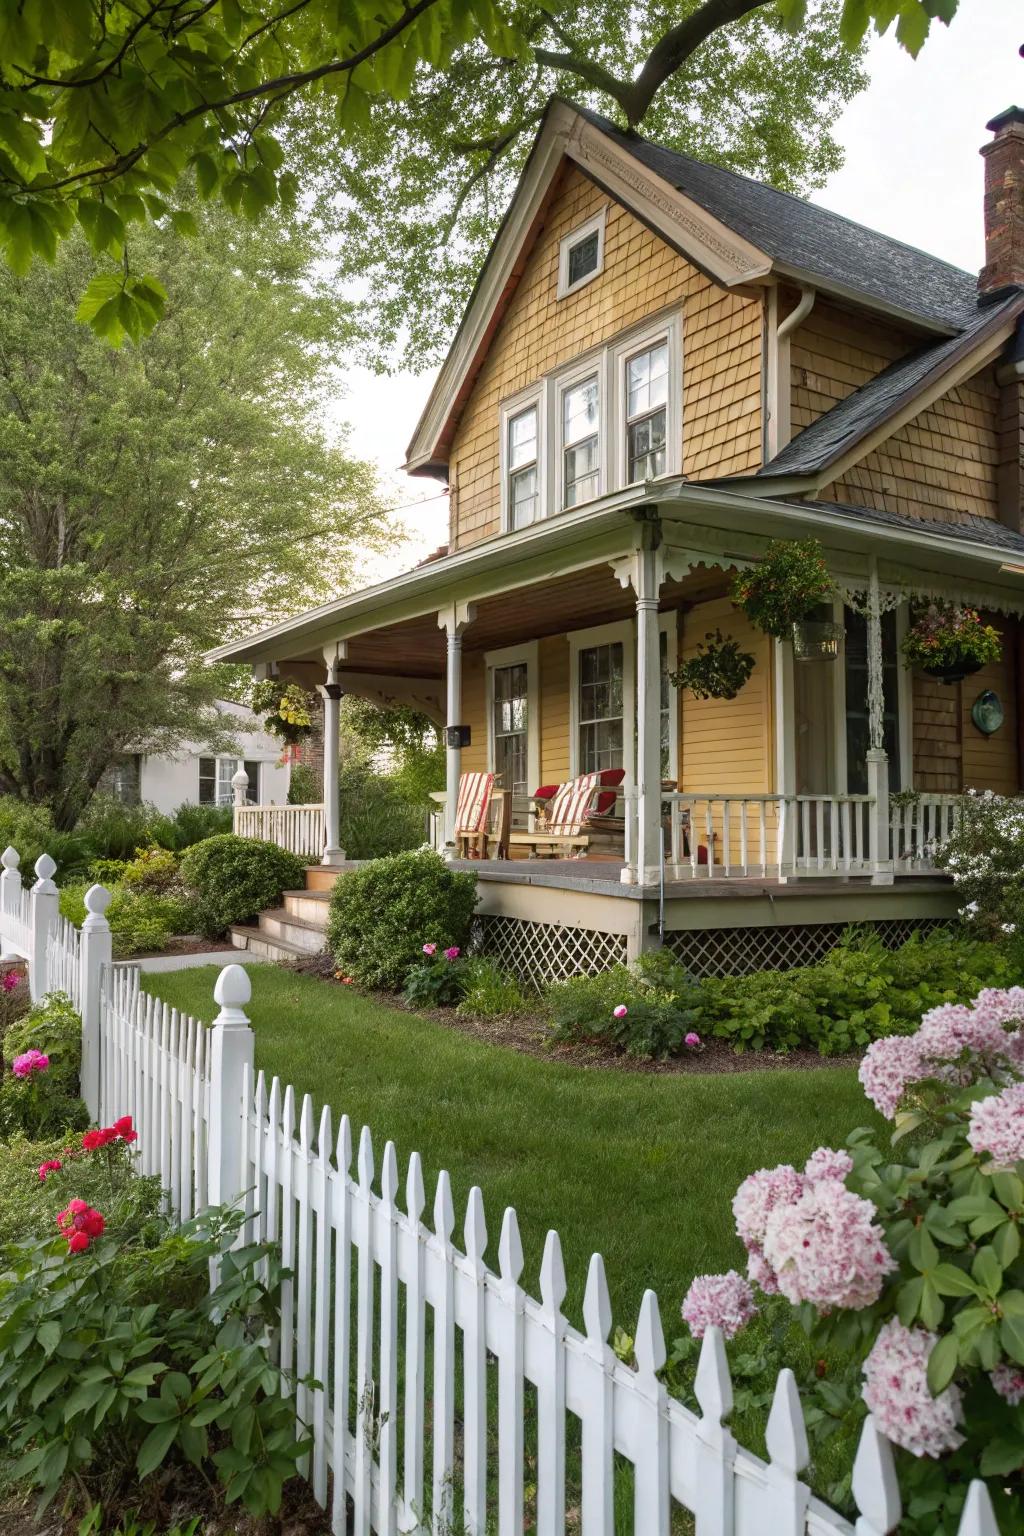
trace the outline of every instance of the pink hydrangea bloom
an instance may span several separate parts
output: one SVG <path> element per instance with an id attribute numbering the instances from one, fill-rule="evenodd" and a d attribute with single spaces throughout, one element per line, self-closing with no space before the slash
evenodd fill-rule
<path id="1" fill-rule="evenodd" d="M 930 1074 L 915 1037 L 892 1036 L 877 1040 L 868 1046 L 859 1068 L 859 1079 L 866 1095 L 884 1117 L 894 1119 L 906 1087 Z"/>
<path id="2" fill-rule="evenodd" d="M 844 1151 L 820 1146 L 806 1162 L 804 1172 L 806 1178 L 811 1181 L 822 1179 L 833 1179 L 842 1182 L 853 1169 L 853 1158 Z"/>
<path id="3" fill-rule="evenodd" d="M 908 1329 L 893 1317 L 882 1327 L 863 1366 L 864 1384 L 862 1395 L 880 1430 L 893 1442 L 918 1457 L 939 1457 L 958 1448 L 964 1440 L 955 1427 L 961 1420 L 961 1400 L 958 1388 L 952 1384 L 936 1397 L 932 1396 L 927 1381 L 927 1361 L 938 1336 L 921 1328 Z"/>
<path id="4" fill-rule="evenodd" d="M 447 960 L 453 961 L 459 957 L 460 953 L 460 948 L 457 946 L 452 946 L 444 950 L 444 955 Z"/>
<path id="5" fill-rule="evenodd" d="M 1024 1158 L 1024 1083 L 1015 1083 L 997 1094 L 976 1102 L 971 1107 L 967 1141 L 977 1154 L 988 1153 L 999 1168 L 1012 1169 L 1016 1163 Z"/>
<path id="6" fill-rule="evenodd" d="M 770 1213 L 777 1205 L 790 1203 L 799 1198 L 805 1188 L 805 1178 L 789 1165 L 781 1165 L 773 1169 L 761 1169 L 750 1175 L 742 1182 L 733 1199 L 732 1208 L 738 1235 L 748 1250 L 762 1247 Z"/>
<path id="7" fill-rule="evenodd" d="M 996 1061 L 1005 1056 L 1008 1040 L 1004 1022 L 1004 1010 L 999 1004 L 1004 995 L 992 989 L 980 994 L 974 1005 L 944 1004 L 925 1013 L 915 1038 L 922 1054 L 935 1063 L 955 1061 L 965 1049 L 987 1061 Z"/>
<path id="8" fill-rule="evenodd" d="M 753 1247 L 748 1251 L 748 1260 L 747 1271 L 750 1282 L 755 1285 L 767 1296 L 778 1294 L 779 1290 L 778 1280 L 759 1248 Z"/>
<path id="9" fill-rule="evenodd" d="M 33 1072 L 44 1072 L 49 1066 L 49 1057 L 34 1048 L 14 1058 L 12 1065 L 12 1071 L 15 1076 L 22 1079 L 28 1078 Z"/>
<path id="10" fill-rule="evenodd" d="M 708 1326 L 718 1326 L 727 1340 L 733 1338 L 757 1312 L 750 1284 L 734 1269 L 726 1273 L 697 1276 L 691 1284 L 681 1308 L 683 1318 L 695 1339 L 702 1339 Z"/>
<path id="11" fill-rule="evenodd" d="M 626 1017 L 628 1013 L 628 1007 L 624 1004 L 618 1004 L 613 1010 L 613 1017 L 620 1019 Z"/>
<path id="12" fill-rule="evenodd" d="M 990 1374 L 990 1381 L 996 1393 L 1012 1406 L 1017 1406 L 1024 1398 L 1024 1372 L 1021 1368 L 1005 1363 L 1000 1363 Z"/>
<path id="13" fill-rule="evenodd" d="M 873 1203 L 851 1192 L 835 1178 L 811 1179 L 796 1202 L 776 1206 L 769 1215 L 763 1247 L 764 1257 L 776 1275 L 780 1291 L 795 1305 L 806 1300 L 819 1308 L 845 1308 L 858 1310 L 871 1305 L 878 1299 L 885 1276 L 897 1267 L 884 1242 L 884 1234 L 874 1219 L 877 1213 Z"/>
<path id="14" fill-rule="evenodd" d="M 691 1031 L 686 1034 L 684 1038 L 684 1044 L 691 1049 L 695 1049 L 701 1046 L 701 1037 L 697 1032 Z"/>

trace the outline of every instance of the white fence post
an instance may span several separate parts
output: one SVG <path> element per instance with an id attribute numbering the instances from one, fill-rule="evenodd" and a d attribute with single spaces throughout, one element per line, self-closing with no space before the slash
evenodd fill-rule
<path id="1" fill-rule="evenodd" d="M 59 895 L 52 877 L 57 867 L 55 861 L 45 852 L 35 863 L 37 879 L 31 891 L 31 953 L 29 957 L 29 979 L 31 1000 L 37 1003 L 46 993 L 49 985 L 48 978 L 47 949 L 50 932 L 59 914 Z"/>
<path id="2" fill-rule="evenodd" d="M 101 977 L 103 968 L 112 962 L 112 937 L 110 925 L 105 915 L 112 899 L 111 893 L 102 885 L 94 884 L 85 894 L 86 915 L 81 932 L 79 987 L 82 1028 L 81 1092 L 92 1120 L 98 1119 L 100 1111 L 101 1055 L 102 1047 L 101 1008 Z"/>
<path id="3" fill-rule="evenodd" d="M 902 1508 L 891 1445 L 878 1428 L 870 1413 L 864 1423 L 853 1467 L 852 1492 L 860 1515 L 855 1526 L 855 1536 L 888 1536 L 901 1522 Z"/>
<path id="4" fill-rule="evenodd" d="M 889 765 L 887 755 L 884 750 L 869 749 L 866 754 L 868 792 L 872 802 L 869 812 L 869 855 L 873 884 L 892 884 L 894 879 L 891 839 L 889 793 Z"/>
<path id="5" fill-rule="evenodd" d="M 249 1070 L 249 1082 L 254 1079 L 254 1036 L 244 1009 L 251 996 L 250 980 L 242 965 L 230 964 L 221 971 L 214 990 L 214 998 L 221 1008 L 211 1027 L 210 1052 L 210 1093 L 209 1097 L 207 1203 L 211 1205 L 231 1205 L 243 1192 L 243 1159 L 242 1130 L 245 1123 L 242 1099 L 245 1068 Z"/>
<path id="6" fill-rule="evenodd" d="M 20 869 L 20 855 L 12 846 L 8 846 L 0 857 L 2 868 L 0 875 L 0 962 L 21 958 L 16 951 L 5 943 L 6 926 L 2 920 L 5 915 L 12 917 L 18 912 L 22 888 Z"/>

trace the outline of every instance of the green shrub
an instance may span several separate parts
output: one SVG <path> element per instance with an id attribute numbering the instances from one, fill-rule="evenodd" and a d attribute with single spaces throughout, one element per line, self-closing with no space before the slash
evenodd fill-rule
<path id="1" fill-rule="evenodd" d="M 1018 935 L 1024 938 L 1024 796 L 1002 797 L 987 791 L 981 794 L 969 793 L 960 798 L 955 829 L 937 855 L 937 863 L 952 877 L 961 904 L 960 917 L 971 933 L 988 938 Z"/>
<path id="2" fill-rule="evenodd" d="M 79 822 L 78 831 L 87 842 L 95 859 L 130 860 L 137 850 L 151 842 L 153 826 L 159 815 L 153 806 L 146 804 L 129 805 L 109 795 L 97 794 L 91 800 Z"/>
<path id="3" fill-rule="evenodd" d="M 196 932 L 197 916 L 195 904 L 181 884 L 165 894 L 121 883 L 111 887 L 112 899 L 106 914 L 111 927 L 115 958 L 121 958 L 164 949 L 171 937 Z M 60 913 L 80 927 L 86 915 L 84 898 L 88 886 L 84 883 L 62 888 L 60 894 Z"/>
<path id="4" fill-rule="evenodd" d="M 476 876 L 453 871 L 437 854 L 426 849 L 379 859 L 338 879 L 333 888 L 328 923 L 328 946 L 339 968 L 364 985 L 399 990 L 412 966 L 422 957 L 423 943 L 434 942 L 440 951 L 452 946 L 465 950 L 476 900 Z"/>
<path id="5" fill-rule="evenodd" d="M 190 847 L 181 859 L 181 877 L 195 903 L 196 920 L 200 931 L 211 937 L 220 937 L 231 924 L 252 921 L 261 911 L 278 905 L 285 890 L 302 888 L 304 881 L 304 860 L 270 843 L 226 834 L 207 839 Z"/>
<path id="6" fill-rule="evenodd" d="M 132 1170 L 132 1155 L 121 1141 L 92 1152 L 83 1151 L 79 1134 L 71 1134 L 42 1141 L 16 1139 L 7 1144 L 0 1143 L 0 1245 L 53 1238 L 58 1214 L 72 1198 L 80 1198 L 104 1213 L 107 1233 L 121 1241 L 140 1241 L 150 1246 L 165 1237 L 168 1223 L 160 1213 L 161 1191 L 158 1177 L 138 1177 Z M 62 1166 L 39 1177 L 44 1164 L 58 1160 Z"/>
<path id="7" fill-rule="evenodd" d="M 59 832 L 54 829 L 50 810 L 43 805 L 29 803 L 12 796 L 2 796 L 0 800 L 0 851 L 11 845 L 19 852 L 22 878 L 27 885 L 34 879 L 33 871 L 37 858 L 47 852 L 57 863 L 56 882 L 83 878 L 87 871 L 91 852 L 89 842 L 78 832 Z"/>
<path id="8" fill-rule="evenodd" d="M 343 764 L 340 779 L 340 830 L 341 844 L 350 859 L 374 859 L 421 847 L 425 840 L 427 807 L 422 801 L 410 798 L 396 777 L 375 773 L 362 763 Z"/>
<path id="9" fill-rule="evenodd" d="M 109 889 L 121 882 L 125 870 L 128 866 L 128 860 L 107 858 L 98 858 L 91 863 L 88 874 L 89 883 L 100 883 Z"/>
<path id="10" fill-rule="evenodd" d="M 177 808 L 171 817 L 161 817 L 154 829 L 154 841 L 160 845 L 181 852 L 201 841 L 231 832 L 233 821 L 232 806 L 201 805 L 184 803 Z"/>
<path id="11" fill-rule="evenodd" d="M 271 1245 L 230 1246 L 243 1216 L 213 1210 L 150 1250 L 100 1235 L 84 1252 L 71 1253 L 62 1238 L 4 1248 L 5 1283 L 0 1293 L 0 1370 L 5 1388 L 0 1406 L 0 1440 L 23 1454 L 17 1476 L 40 1490 L 45 1504 L 64 1491 L 71 1507 L 85 1499 L 87 1513 L 99 1499 L 121 1501 L 158 1472 L 165 1482 L 190 1461 L 208 1481 L 220 1480 L 228 1503 L 241 1502 L 256 1517 L 280 1508 L 282 1488 L 310 1443 L 296 1440 L 294 1399 L 259 1341 L 278 1324 L 279 1260 Z M 210 1261 L 217 1261 L 217 1285 L 209 1290 Z"/>
<path id="12" fill-rule="evenodd" d="M 682 1051 L 685 1035 L 700 1028 L 702 992 L 673 962 L 655 963 L 649 969 L 620 965 L 592 976 L 578 976 L 549 988 L 545 1002 L 557 1038 L 603 1044 L 643 1058 L 663 1057 Z M 616 1008 L 627 1010 L 617 1018 Z"/>
<path id="13" fill-rule="evenodd" d="M 20 1135 L 40 1139 L 58 1135 L 66 1129 L 80 1127 L 88 1122 L 80 1097 L 81 1019 L 65 993 L 50 993 L 9 1028 L 4 1043 L 5 1068 L 0 1086 L 0 1136 L 7 1138 Z M 17 1056 L 35 1049 L 49 1058 L 47 1069 L 24 1079 L 15 1078 L 9 1066 Z"/>
<path id="14" fill-rule="evenodd" d="M 180 885 L 179 861 L 176 852 L 162 847 L 154 847 L 137 849 L 134 858 L 125 862 L 121 877 L 122 883 L 136 890 L 163 894 L 172 891 Z"/>
<path id="15" fill-rule="evenodd" d="M 404 998 L 412 1007 L 428 1008 L 452 1007 L 459 1001 L 463 992 L 462 974 L 464 963 L 458 954 L 449 957 L 442 952 L 429 955 L 421 954 L 407 972 L 404 987 Z"/>
<path id="16" fill-rule="evenodd" d="M 322 799 L 322 786 L 319 775 L 307 764 L 301 762 L 292 764 L 289 778 L 288 803 L 294 805 L 307 805 L 320 803 Z"/>
<path id="17" fill-rule="evenodd" d="M 460 974 L 461 999 L 456 1010 L 462 1017 L 493 1018 L 514 1016 L 526 1012 L 530 1004 L 522 986 L 515 978 L 501 971 L 494 961 L 484 957 L 470 957 L 465 961 Z"/>

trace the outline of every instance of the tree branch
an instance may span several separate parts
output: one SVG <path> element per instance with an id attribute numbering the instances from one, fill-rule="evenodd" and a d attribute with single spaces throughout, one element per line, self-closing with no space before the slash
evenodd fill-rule
<path id="1" fill-rule="evenodd" d="M 652 50 L 638 75 L 624 93 L 616 96 L 626 115 L 630 128 L 634 128 L 642 121 L 659 89 L 713 33 L 772 2 L 772 0 L 705 0 L 704 4 L 683 21 L 663 35 Z"/>

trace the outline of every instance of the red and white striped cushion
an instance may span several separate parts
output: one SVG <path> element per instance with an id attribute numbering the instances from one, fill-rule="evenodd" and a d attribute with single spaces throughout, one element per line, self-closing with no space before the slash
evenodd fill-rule
<path id="1" fill-rule="evenodd" d="M 484 825 L 492 793 L 495 775 L 491 773 L 477 772 L 462 775 L 460 780 L 455 819 L 455 832 L 464 834 L 480 832 Z"/>
<path id="2" fill-rule="evenodd" d="M 600 781 L 600 773 L 593 772 L 578 777 L 561 786 L 551 801 L 544 832 L 573 836 L 580 834 L 591 806 L 595 789 Z"/>

